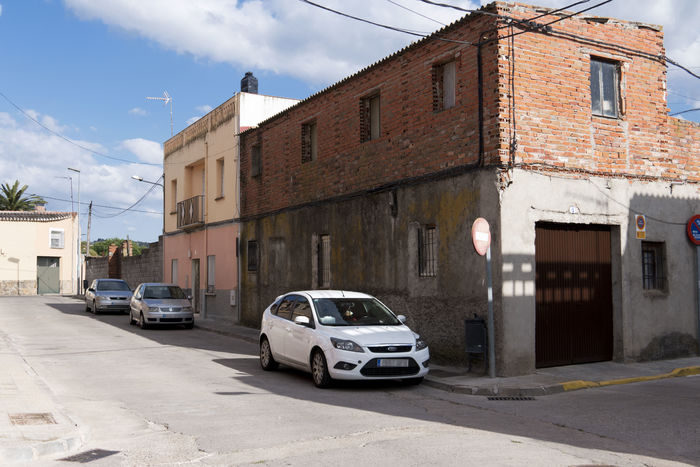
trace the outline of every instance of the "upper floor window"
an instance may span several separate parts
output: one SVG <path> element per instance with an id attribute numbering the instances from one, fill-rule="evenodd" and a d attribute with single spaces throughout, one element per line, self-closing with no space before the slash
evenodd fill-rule
<path id="1" fill-rule="evenodd" d="M 592 113 L 596 115 L 610 117 L 618 117 L 620 113 L 619 110 L 620 87 L 619 72 L 619 63 L 591 58 L 590 67 L 590 80 Z"/>
<path id="2" fill-rule="evenodd" d="M 260 144 L 252 145 L 251 152 L 251 176 L 255 177 L 256 176 L 260 176 L 262 171 L 261 162 L 261 149 Z"/>
<path id="3" fill-rule="evenodd" d="M 64 229 L 50 229 L 50 248 L 59 249 L 63 249 L 65 245 L 64 238 Z"/>
<path id="4" fill-rule="evenodd" d="M 224 195 L 224 189 L 225 185 L 224 178 L 224 158 L 221 158 L 216 161 L 216 171 L 217 193 L 217 197 L 222 198 Z"/>
<path id="5" fill-rule="evenodd" d="M 380 97 L 378 93 L 360 100 L 360 132 L 361 142 L 377 139 L 380 135 Z"/>
<path id="6" fill-rule="evenodd" d="M 257 241 L 253 240 L 249 240 L 247 244 L 247 267 L 248 271 L 257 271 L 258 267 L 258 246 Z"/>
<path id="7" fill-rule="evenodd" d="M 178 180 L 174 179 L 170 181 L 172 182 L 171 183 L 170 204 L 171 212 L 172 213 L 176 212 L 177 206 L 177 181 Z"/>
<path id="8" fill-rule="evenodd" d="M 304 124 L 302 124 L 302 133 L 301 148 L 302 154 L 301 159 L 302 163 L 316 160 L 317 156 L 317 125 L 315 120 Z"/>
<path id="9" fill-rule="evenodd" d="M 642 265 L 643 287 L 646 290 L 666 290 L 666 285 L 664 259 L 664 246 L 663 242 L 652 242 L 642 241 Z"/>
<path id="10" fill-rule="evenodd" d="M 435 112 L 454 107 L 455 103 L 455 79 L 456 65 L 454 60 L 440 65 L 434 66 L 432 70 L 433 74 L 433 109 Z"/>

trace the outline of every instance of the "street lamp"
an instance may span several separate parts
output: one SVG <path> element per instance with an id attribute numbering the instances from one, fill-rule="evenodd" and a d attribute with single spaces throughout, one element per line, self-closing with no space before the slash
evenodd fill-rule
<path id="1" fill-rule="evenodd" d="M 163 190 L 163 212 L 165 212 L 165 201 L 164 184 L 157 182 L 148 181 L 137 175 L 132 175 L 131 178 L 138 181 L 154 185 L 159 186 L 164 189 Z M 164 214 L 162 219 L 163 221 L 162 231 L 164 232 L 165 228 L 165 217 Z M 164 173 L 158 180 L 162 177 L 164 181 Z"/>
<path id="2" fill-rule="evenodd" d="M 77 250 L 77 255 L 78 261 L 76 270 L 77 274 L 77 281 L 76 294 L 79 295 L 81 291 L 81 272 L 82 268 L 81 253 L 81 243 L 80 212 L 81 203 L 80 202 L 80 178 L 81 170 L 69 167 L 67 169 L 78 174 L 78 200 L 77 215 L 78 227 Z"/>
<path id="3" fill-rule="evenodd" d="M 131 178 L 141 182 L 147 183 L 163 187 L 164 189 L 164 185 L 160 183 L 156 182 L 148 181 L 137 175 L 132 175 Z"/>

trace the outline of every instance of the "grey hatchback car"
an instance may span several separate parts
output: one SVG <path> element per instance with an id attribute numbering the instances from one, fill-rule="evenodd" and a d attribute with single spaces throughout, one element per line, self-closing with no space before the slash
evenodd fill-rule
<path id="1" fill-rule="evenodd" d="M 132 291 L 126 282 L 120 279 L 111 279 L 104 278 L 93 280 L 91 284 L 85 292 L 86 311 L 91 311 L 96 314 L 102 311 L 111 311 L 128 312 L 130 308 L 130 300 L 132 295 Z"/>
<path id="2" fill-rule="evenodd" d="M 179 324 L 188 329 L 192 329 L 194 325 L 194 313 L 189 299 L 179 286 L 173 284 L 159 283 L 141 283 L 135 290 L 130 303 L 130 324 L 137 324 L 143 329 L 155 325 Z"/>

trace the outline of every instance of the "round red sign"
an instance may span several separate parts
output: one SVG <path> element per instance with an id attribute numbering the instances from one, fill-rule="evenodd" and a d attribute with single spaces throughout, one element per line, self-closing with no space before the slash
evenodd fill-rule
<path id="1" fill-rule="evenodd" d="M 700 214 L 694 216 L 688 221 L 687 228 L 687 233 L 691 242 L 695 244 L 700 246 Z"/>
<path id="2" fill-rule="evenodd" d="M 491 239 L 489 224 L 485 219 L 480 217 L 475 220 L 472 227 L 471 232 L 473 244 L 476 251 L 481 256 L 485 255 L 490 245 Z"/>

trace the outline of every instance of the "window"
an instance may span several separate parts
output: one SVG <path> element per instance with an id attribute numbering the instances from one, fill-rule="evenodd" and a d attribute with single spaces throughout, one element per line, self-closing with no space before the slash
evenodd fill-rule
<path id="1" fill-rule="evenodd" d="M 216 178 L 218 186 L 218 192 L 217 196 L 221 199 L 224 195 L 224 185 L 225 187 L 224 178 L 224 160 L 225 159 L 221 158 L 216 161 Z"/>
<path id="2" fill-rule="evenodd" d="M 609 117 L 619 117 L 619 64 L 615 62 L 604 61 L 592 58 L 590 63 L 591 81 L 591 94 L 592 114 Z"/>
<path id="3" fill-rule="evenodd" d="M 318 252 L 317 256 L 318 260 L 318 288 L 326 288 L 330 287 L 330 235 L 321 235 L 318 244 Z"/>
<path id="4" fill-rule="evenodd" d="M 275 314 L 281 318 L 289 320 L 291 319 L 292 311 L 296 302 L 293 296 L 289 296 L 284 298 L 277 308 Z"/>
<path id="5" fill-rule="evenodd" d="M 171 182 L 170 204 L 171 213 L 176 212 L 177 206 L 177 180 L 174 178 Z"/>
<path id="6" fill-rule="evenodd" d="M 50 248 L 55 249 L 63 249 L 65 245 L 64 238 L 64 229 L 50 229 Z"/>
<path id="7" fill-rule="evenodd" d="M 258 267 L 258 248 L 257 241 L 253 240 L 248 241 L 247 256 L 247 267 L 248 271 L 257 271 Z"/>
<path id="8" fill-rule="evenodd" d="M 317 159 L 317 127 L 316 120 L 302 125 L 302 137 L 301 144 L 302 158 L 301 162 L 304 163 L 312 161 Z"/>
<path id="9" fill-rule="evenodd" d="M 291 320 L 294 321 L 296 317 L 300 316 L 304 316 L 308 318 L 310 325 L 314 323 L 309 302 L 303 297 L 297 295 L 296 300 L 296 304 L 294 308 L 292 313 Z"/>
<path id="10" fill-rule="evenodd" d="M 261 175 L 261 148 L 259 144 L 257 144 L 251 147 L 251 175 L 254 177 Z"/>
<path id="11" fill-rule="evenodd" d="M 171 283 L 176 284 L 178 284 L 178 259 L 172 259 L 171 262 Z"/>
<path id="12" fill-rule="evenodd" d="M 664 259 L 664 242 L 650 242 L 642 241 L 642 262 L 643 288 L 646 290 L 666 290 Z"/>
<path id="13" fill-rule="evenodd" d="M 454 60 L 446 63 L 433 67 L 433 110 L 438 112 L 455 106 L 455 75 L 456 65 Z"/>
<path id="14" fill-rule="evenodd" d="M 214 293 L 216 289 L 215 286 L 215 255 L 207 255 L 207 293 Z"/>
<path id="15" fill-rule="evenodd" d="M 360 100 L 360 126 L 361 142 L 377 139 L 380 135 L 380 97 L 378 93 L 374 95 Z"/>
<path id="16" fill-rule="evenodd" d="M 434 225 L 427 225 L 419 228 L 418 231 L 418 263 L 419 276 L 424 277 L 436 277 L 437 261 L 437 246 L 436 229 Z"/>

